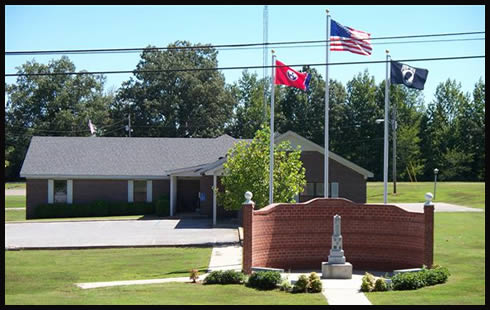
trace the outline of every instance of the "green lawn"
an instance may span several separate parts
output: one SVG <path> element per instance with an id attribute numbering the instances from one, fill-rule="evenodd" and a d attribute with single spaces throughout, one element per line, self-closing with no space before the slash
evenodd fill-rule
<path id="1" fill-rule="evenodd" d="M 436 196 L 434 202 L 442 202 L 484 209 L 485 207 L 485 182 L 437 182 L 436 191 Z M 434 182 L 397 182 L 397 194 L 393 195 L 393 182 L 388 182 L 388 203 L 392 202 L 394 203 L 398 202 L 413 203 L 418 202 L 423 203 L 425 200 L 424 196 L 426 192 L 434 193 Z M 367 182 L 367 203 L 376 203 L 383 202 L 383 182 Z"/>
<path id="2" fill-rule="evenodd" d="M 25 195 L 6 195 L 5 198 L 5 208 L 25 208 L 26 206 L 26 199 Z"/>
<path id="3" fill-rule="evenodd" d="M 410 291 L 396 291 L 367 293 L 368 298 L 374 305 L 417 305 L 421 304 L 440 305 L 485 305 L 485 215 L 480 213 L 435 213 L 435 232 L 434 263 L 448 267 L 451 275 L 446 283 Z"/>
<path id="4" fill-rule="evenodd" d="M 325 297 L 321 294 L 290 294 L 278 291 L 259 291 L 240 285 L 207 285 L 184 283 L 173 283 L 112 287 L 84 290 L 77 287 L 73 283 L 86 282 L 162 278 L 188 276 L 190 268 L 198 268 L 203 274 L 208 265 L 212 248 L 134 248 L 130 249 L 57 250 L 53 251 L 5 251 L 5 304 L 321 304 L 326 305 Z"/>
<path id="5" fill-rule="evenodd" d="M 5 183 L 5 189 L 25 189 L 26 187 L 25 182 L 7 182 L 9 183 Z"/>

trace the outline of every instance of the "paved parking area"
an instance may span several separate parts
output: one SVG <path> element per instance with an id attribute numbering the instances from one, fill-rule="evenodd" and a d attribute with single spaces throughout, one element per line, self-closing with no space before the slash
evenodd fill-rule
<path id="1" fill-rule="evenodd" d="M 61 248 L 94 247 L 129 246 L 170 246 L 231 244 L 239 242 L 237 228 L 212 228 L 210 220 L 204 219 L 167 219 L 163 220 L 144 220 L 110 221 L 73 222 L 27 223 L 15 223 L 5 224 L 5 249 L 26 248 Z"/>

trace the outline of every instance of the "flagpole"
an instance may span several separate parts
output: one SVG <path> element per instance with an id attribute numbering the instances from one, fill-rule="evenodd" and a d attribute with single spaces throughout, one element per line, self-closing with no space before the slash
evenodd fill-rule
<path id="1" fill-rule="evenodd" d="M 329 161 L 328 159 L 329 155 L 329 135 L 328 137 L 329 129 L 328 131 L 329 123 L 329 77 L 328 73 L 329 69 L 328 63 L 329 49 L 329 37 L 330 19 L 329 10 L 326 10 L 327 15 L 326 30 L 326 63 L 325 86 L 325 113 L 324 136 L 324 140 L 325 138 L 324 145 L 325 145 L 324 152 L 324 198 L 328 198 L 328 191 L 329 185 L 328 187 Z"/>
<path id="2" fill-rule="evenodd" d="M 384 129 L 384 167 L 383 171 L 384 189 L 384 195 L 383 193 L 384 200 L 384 204 L 387 204 L 387 190 L 388 168 L 388 121 L 389 99 L 389 65 L 390 67 L 389 60 L 389 50 L 386 50 L 386 69 L 385 92 L 385 106 Z"/>
<path id="3" fill-rule="evenodd" d="M 275 59 L 274 50 L 271 50 L 272 55 L 272 59 L 271 90 L 271 106 L 270 111 L 271 115 L 270 126 L 270 163 L 269 184 L 269 204 L 273 204 L 273 179 L 274 157 L 274 96 L 275 64 Z"/>

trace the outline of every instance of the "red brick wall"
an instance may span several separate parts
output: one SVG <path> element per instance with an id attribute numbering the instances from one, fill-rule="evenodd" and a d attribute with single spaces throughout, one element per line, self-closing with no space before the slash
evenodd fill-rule
<path id="1" fill-rule="evenodd" d="M 268 267 L 288 269 L 320 269 L 322 262 L 328 261 L 333 229 L 333 216 L 338 213 L 341 217 L 341 234 L 343 238 L 343 247 L 346 260 L 351 263 L 355 269 L 364 269 L 390 271 L 394 269 L 420 267 L 424 264 L 432 265 L 433 233 L 433 207 L 425 207 L 425 213 L 409 212 L 392 205 L 362 204 L 354 203 L 346 199 L 329 199 L 317 198 L 305 203 L 291 204 L 274 204 L 259 210 L 253 210 L 250 205 L 244 206 L 244 219 L 243 268 L 246 273 L 251 273 L 250 267 Z"/>
<path id="2" fill-rule="evenodd" d="M 75 179 L 73 182 L 73 203 L 78 204 L 90 203 L 98 200 L 128 202 L 128 180 L 95 180 Z"/>
<path id="3" fill-rule="evenodd" d="M 34 218 L 34 210 L 37 205 L 44 204 L 48 203 L 48 179 L 26 179 L 26 218 L 29 219 Z"/>

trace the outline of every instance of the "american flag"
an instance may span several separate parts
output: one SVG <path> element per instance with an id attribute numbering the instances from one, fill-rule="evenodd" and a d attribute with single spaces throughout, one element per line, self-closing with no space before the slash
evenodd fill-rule
<path id="1" fill-rule="evenodd" d="M 358 54 L 363 55 L 370 56 L 372 50 L 370 40 L 370 34 L 366 32 L 358 30 L 345 26 L 344 26 L 333 20 L 331 20 L 330 49 L 332 51 L 347 51 Z"/>

